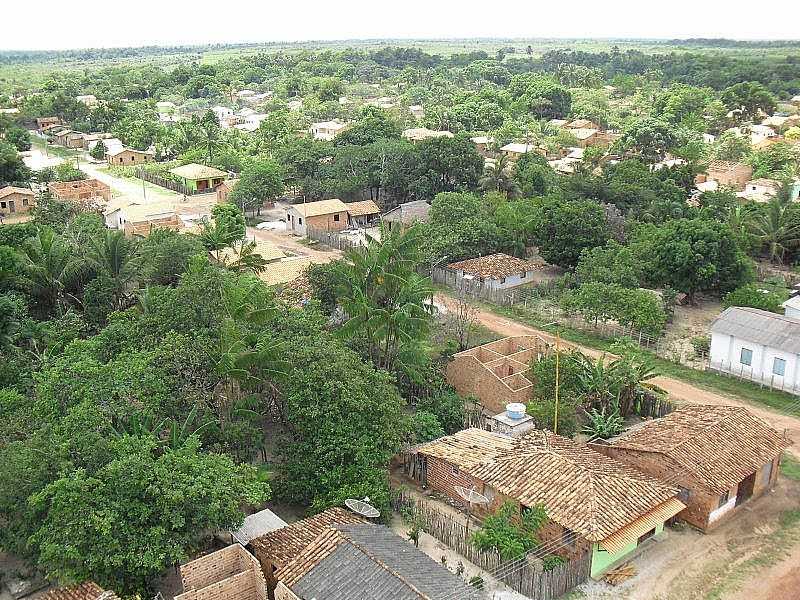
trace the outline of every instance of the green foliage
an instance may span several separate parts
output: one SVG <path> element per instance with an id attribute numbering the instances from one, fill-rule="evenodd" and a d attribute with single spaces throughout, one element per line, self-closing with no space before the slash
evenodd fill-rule
<path id="1" fill-rule="evenodd" d="M 566 293 L 562 298 L 561 305 L 567 311 L 581 313 L 587 320 L 597 322 L 615 321 L 621 325 L 632 327 L 651 335 L 661 334 L 666 323 L 666 315 L 662 301 L 656 294 L 648 290 L 624 288 L 617 284 L 609 284 L 598 282 L 583 283 L 577 290 Z"/>
<path id="2" fill-rule="evenodd" d="M 411 424 L 414 443 L 422 443 L 436 439 L 444 436 L 445 432 L 435 414 L 428 412 L 419 410 L 413 415 Z"/>
<path id="3" fill-rule="evenodd" d="M 5 141 L 15 147 L 18 151 L 23 152 L 31 149 L 31 137 L 29 132 L 25 129 L 15 126 L 7 129 L 5 133 Z"/>
<path id="4" fill-rule="evenodd" d="M 75 165 L 68 162 L 64 162 L 59 164 L 54 168 L 57 180 L 63 182 L 82 180 L 87 179 L 87 175 Z"/>
<path id="5" fill-rule="evenodd" d="M 273 160 L 259 160 L 245 168 L 229 197 L 229 201 L 235 204 L 242 210 L 254 210 L 261 207 L 265 201 L 273 199 L 284 191 L 282 167 Z"/>
<path id="6" fill-rule="evenodd" d="M 567 268 L 575 268 L 583 250 L 604 245 L 609 238 L 610 234 L 603 209 L 596 203 L 588 200 L 574 201 L 565 201 L 555 198 L 548 198 L 542 204 L 542 211 L 534 225 L 536 233 L 535 237 L 541 254 L 548 262 Z"/>
<path id="7" fill-rule="evenodd" d="M 721 94 L 721 99 L 728 110 L 735 111 L 740 110 L 745 118 L 754 118 L 758 116 L 759 112 L 763 112 L 767 114 L 771 114 L 775 111 L 776 105 L 775 97 L 769 91 L 765 86 L 758 82 L 750 81 L 744 81 L 727 87 Z"/>
<path id="8" fill-rule="evenodd" d="M 544 398 L 531 400 L 527 405 L 527 414 L 534 418 L 535 428 L 552 431 L 557 427 L 557 434 L 567 437 L 571 437 L 578 431 L 577 402 L 575 398 L 564 394 L 559 396 L 557 423 L 556 427 L 556 404 L 554 398 Z"/>
<path id="9" fill-rule="evenodd" d="M 595 282 L 616 285 L 627 288 L 638 288 L 643 274 L 643 267 L 631 249 L 620 244 L 614 240 L 610 240 L 604 247 L 586 248 L 581 254 L 576 270 L 578 281 L 582 283 Z"/>
<path id="10" fill-rule="evenodd" d="M 331 314 L 337 306 L 337 272 L 340 267 L 334 262 L 322 264 L 314 264 L 310 265 L 306 272 L 312 291 L 314 298 L 319 301 L 322 309 L 326 314 Z"/>
<path id="11" fill-rule="evenodd" d="M 619 147 L 640 158 L 647 163 L 653 163 L 663 158 L 667 151 L 676 146 L 678 142 L 674 126 L 667 122 L 652 118 L 644 118 L 633 122 L 623 131 L 623 137 L 618 141 Z"/>
<path id="12" fill-rule="evenodd" d="M 30 170 L 26 167 L 16 148 L 11 144 L 4 141 L 0 140 L 0 184 L 22 183 L 29 182 L 31 175 Z"/>
<path id="13" fill-rule="evenodd" d="M 783 313 L 782 303 L 788 298 L 788 293 L 784 290 L 781 292 L 775 290 L 765 289 L 756 284 L 749 284 L 735 289 L 728 293 L 722 298 L 723 306 L 727 308 L 732 306 L 743 307 L 750 307 L 781 314 Z"/>
<path id="14" fill-rule="evenodd" d="M 518 559 L 539 545 L 537 533 L 548 519 L 545 509 L 540 505 L 522 508 L 521 515 L 514 504 L 507 502 L 500 506 L 495 512 L 484 520 L 482 528 L 471 535 L 471 543 L 479 550 L 483 552 L 494 550 L 498 552 L 503 560 L 508 561 Z"/>
<path id="15" fill-rule="evenodd" d="M 587 425 L 583 428 L 584 433 L 592 437 L 598 437 L 602 439 L 608 439 L 617 435 L 623 431 L 624 427 L 624 421 L 617 406 L 609 408 L 604 406 L 600 410 L 594 409 L 590 409 L 587 413 L 589 421 Z"/>

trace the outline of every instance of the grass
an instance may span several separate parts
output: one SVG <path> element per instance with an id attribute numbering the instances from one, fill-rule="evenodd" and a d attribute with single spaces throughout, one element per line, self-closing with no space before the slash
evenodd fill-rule
<path id="1" fill-rule="evenodd" d="M 62 147 L 62 146 L 48 144 L 44 139 L 37 136 L 32 136 L 31 142 L 33 147 L 37 148 L 49 155 L 56 156 L 62 158 L 73 158 L 81 152 L 76 150 Z"/>
<path id="2" fill-rule="evenodd" d="M 796 481 L 800 481 L 800 462 L 794 458 L 787 452 L 785 452 L 782 457 L 781 462 L 781 475 L 789 479 Z"/>
<path id="3" fill-rule="evenodd" d="M 762 405 L 786 414 L 800 417 L 798 406 L 799 398 L 788 393 L 762 388 L 754 383 L 710 371 L 703 371 L 664 359 L 649 351 L 641 350 L 640 354 L 647 356 L 662 375 L 680 380 L 704 389 L 740 399 L 748 403 Z M 547 325 L 547 322 L 520 309 L 484 304 L 480 304 L 483 309 L 553 334 L 558 332 L 563 339 L 588 347 L 603 351 L 611 352 L 615 340 L 602 338 L 583 331 L 557 326 Z"/>

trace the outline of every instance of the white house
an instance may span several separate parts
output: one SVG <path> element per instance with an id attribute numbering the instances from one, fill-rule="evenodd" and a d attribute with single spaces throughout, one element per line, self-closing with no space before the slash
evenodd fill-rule
<path id="1" fill-rule="evenodd" d="M 711 328 L 710 369 L 724 372 L 800 395 L 800 318 L 777 314 L 749 307 L 729 307 L 716 319 Z"/>
<path id="2" fill-rule="evenodd" d="M 781 182 L 777 180 L 764 178 L 761 178 L 748 181 L 745 185 L 744 191 L 738 194 L 741 197 L 758 202 L 766 202 L 777 194 L 781 186 Z"/>
<path id="3" fill-rule="evenodd" d="M 227 118 L 233 116 L 233 110 L 230 108 L 222 106 L 216 106 L 211 109 L 217 118 L 217 120 L 221 122 Z"/>
<path id="4" fill-rule="evenodd" d="M 335 120 L 333 121 L 329 121 L 312 123 L 309 131 L 315 140 L 331 141 L 344 130 L 348 126 L 345 124 Z"/>
<path id="5" fill-rule="evenodd" d="M 535 264 L 519 258 L 499 253 L 456 262 L 447 265 L 446 269 L 455 275 L 455 286 L 459 288 L 478 289 L 506 289 L 532 282 L 537 268 Z"/>

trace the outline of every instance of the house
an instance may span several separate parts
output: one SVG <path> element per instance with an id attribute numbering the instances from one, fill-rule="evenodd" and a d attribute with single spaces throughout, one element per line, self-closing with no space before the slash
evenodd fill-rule
<path id="1" fill-rule="evenodd" d="M 309 132 L 315 140 L 328 141 L 332 141 L 338 135 L 347 128 L 347 124 L 342 123 L 334 120 L 335 121 L 328 121 L 312 123 Z"/>
<path id="2" fill-rule="evenodd" d="M 43 595 L 39 596 L 39 600 L 119 600 L 119 598 L 113 591 L 105 590 L 93 581 L 87 581 L 76 585 L 65 587 L 54 588 L 49 590 Z"/>
<path id="3" fill-rule="evenodd" d="M 83 95 L 76 96 L 75 101 L 82 103 L 89 108 L 95 108 L 98 104 L 98 100 L 95 95 L 89 94 Z"/>
<path id="4" fill-rule="evenodd" d="M 46 127 L 55 125 L 59 125 L 62 123 L 60 118 L 55 116 L 49 117 L 41 117 L 36 119 L 37 129 L 42 133 Z"/>
<path id="5" fill-rule="evenodd" d="M 252 253 L 259 256 L 268 263 L 281 260 L 287 255 L 279 248 L 271 242 L 260 240 L 254 240 L 255 246 Z M 231 247 L 226 247 L 219 252 L 219 260 L 226 265 L 236 265 L 241 259 L 241 254 L 235 249 Z"/>
<path id="6" fill-rule="evenodd" d="M 494 144 L 495 141 L 494 138 L 487 136 L 477 136 L 470 139 L 474 143 L 477 150 L 482 156 L 486 156 L 489 154 L 490 146 Z"/>
<path id="7" fill-rule="evenodd" d="M 568 123 L 566 123 L 565 127 L 572 130 L 581 129 L 586 129 L 601 130 L 600 126 L 594 122 L 590 120 L 581 118 L 582 119 L 576 119 Z"/>
<path id="8" fill-rule="evenodd" d="M 124 147 L 122 143 L 119 139 L 111 137 L 103 137 L 103 134 L 93 134 L 88 136 L 84 136 L 84 148 L 90 152 L 92 151 L 97 144 L 102 144 L 105 148 L 105 154 L 117 152 L 123 149 Z"/>
<path id="9" fill-rule="evenodd" d="M 211 110 L 215 115 L 218 121 L 221 123 L 227 118 L 233 115 L 233 110 L 230 108 L 222 106 L 214 106 Z"/>
<path id="10" fill-rule="evenodd" d="M 154 161 L 154 153 L 149 151 L 143 151 L 122 147 L 106 152 L 106 156 L 108 164 L 117 166 L 142 164 Z"/>
<path id="11" fill-rule="evenodd" d="M 452 263 L 447 265 L 446 269 L 455 273 L 455 287 L 473 289 L 478 288 L 495 290 L 512 288 L 532 281 L 534 273 L 538 268 L 535 264 L 522 259 L 501 253 L 479 257 Z"/>
<path id="12" fill-rule="evenodd" d="M 800 394 L 800 319 L 748 307 L 728 307 L 713 323 L 711 329 L 710 361 L 709 368 L 769 385 L 791 393 Z"/>
<path id="13" fill-rule="evenodd" d="M 659 479 L 667 481 L 681 488 L 681 499 L 687 507 L 678 514 L 678 518 L 705 532 L 709 531 L 737 512 L 746 501 L 764 494 L 776 483 L 780 458 L 788 443 L 784 436 L 742 407 L 694 405 L 684 405 L 666 416 L 646 422 L 603 444 L 590 444 L 595 450 Z"/>
<path id="14" fill-rule="evenodd" d="M 427 222 L 430 209 L 430 205 L 424 200 L 419 200 L 401 204 L 385 213 L 381 217 L 381 221 L 388 224 L 389 227 L 393 227 L 398 226 L 402 228 L 407 228 L 418 222 Z"/>
<path id="15" fill-rule="evenodd" d="M 355 227 L 364 227 L 380 217 L 380 209 L 374 201 L 370 200 L 345 203 L 349 217 L 349 225 Z"/>
<path id="16" fill-rule="evenodd" d="M 191 163 L 171 169 L 169 172 L 179 178 L 183 184 L 192 192 L 200 192 L 213 189 L 224 181 L 228 177 L 227 173 L 213 167 L 195 163 Z"/>
<path id="17" fill-rule="evenodd" d="M 6 217 L 13 214 L 21 214 L 28 213 L 35 204 L 35 194 L 31 189 L 27 188 L 12 186 L 0 187 L 0 216 Z"/>
<path id="18" fill-rule="evenodd" d="M 177 109 L 176 104 L 170 101 L 158 101 L 155 106 L 159 113 L 172 113 Z"/>
<path id="19" fill-rule="evenodd" d="M 111 199 L 111 188 L 106 184 L 96 179 L 85 179 L 83 180 L 60 182 L 52 182 L 48 184 L 48 188 L 53 197 L 62 201 L 102 201 L 106 202 Z"/>
<path id="20" fill-rule="evenodd" d="M 748 181 L 745 185 L 745 189 L 738 196 L 758 202 L 767 202 L 771 198 L 776 196 L 781 186 L 781 182 L 777 180 L 764 178 Z"/>
<path id="21" fill-rule="evenodd" d="M 259 566 L 258 562 L 242 545 L 237 543 L 179 566 L 183 592 L 175 596 L 175 600 L 267 600 L 267 581 Z"/>
<path id="22" fill-rule="evenodd" d="M 538 336 L 524 335 L 504 338 L 457 353 L 452 358 L 446 369 L 446 379 L 462 397 L 477 397 L 483 409 L 491 416 L 502 412 L 509 403 L 526 404 L 532 399 L 533 383 L 528 377 L 532 363 L 548 355 L 552 346 Z"/>
<path id="23" fill-rule="evenodd" d="M 519 160 L 523 155 L 529 152 L 538 152 L 539 150 L 537 146 L 533 144 L 514 143 L 510 143 L 500 148 L 500 152 L 513 161 Z"/>
<path id="24" fill-rule="evenodd" d="M 329 526 L 288 564 L 275 574 L 278 581 L 275 591 L 275 600 L 297 600 L 313 598 L 317 600 L 453 600 L 477 600 L 479 592 L 467 584 L 458 576 L 386 527 L 370 523 Z"/>
<path id="25" fill-rule="evenodd" d="M 765 125 L 751 125 L 750 130 L 751 144 L 758 144 L 767 139 L 776 137 L 776 131 L 772 127 Z"/>
<path id="26" fill-rule="evenodd" d="M 146 237 L 155 228 L 167 228 L 177 231 L 183 229 L 183 222 L 177 215 L 174 204 L 170 202 L 162 202 L 142 203 L 138 201 L 132 201 L 124 199 L 109 202 L 103 213 L 107 225 L 111 228 L 122 229 L 128 237 L 136 235 Z"/>
<path id="27" fill-rule="evenodd" d="M 251 540 L 249 546 L 256 558 L 266 579 L 268 589 L 271 598 L 277 584 L 276 572 L 288 565 L 321 534 L 331 526 L 359 524 L 365 522 L 363 518 L 349 511 L 339 507 L 333 507 L 313 516 L 295 522 L 287 526 L 275 530 Z"/>
<path id="28" fill-rule="evenodd" d="M 717 181 L 720 186 L 730 187 L 738 191 L 742 191 L 748 181 L 752 179 L 753 169 L 751 166 L 741 163 L 728 161 L 714 160 L 709 163 L 707 170 L 707 178 Z"/>
<path id="29" fill-rule="evenodd" d="M 113 229 L 124 229 L 124 224 L 123 209 L 133 205 L 143 203 L 138 199 L 132 199 L 128 197 L 117 197 L 109 200 L 103 209 L 103 214 L 106 227 Z"/>
<path id="30" fill-rule="evenodd" d="M 272 262 L 266 265 L 263 271 L 258 273 L 258 277 L 269 286 L 281 286 L 292 282 L 301 277 L 312 263 L 310 259 L 306 257 L 296 256 L 298 257 L 288 257 L 281 260 Z"/>
<path id="31" fill-rule="evenodd" d="M 424 109 L 422 105 L 409 105 L 409 111 L 414 118 L 418 120 L 423 119 L 425 114 Z"/>
<path id="32" fill-rule="evenodd" d="M 286 526 L 289 525 L 272 511 L 268 509 L 264 509 L 256 513 L 249 515 L 244 519 L 243 523 L 237 530 L 229 532 L 235 542 L 239 543 L 246 547 L 251 540 Z"/>
<path id="33" fill-rule="evenodd" d="M 576 138 L 578 147 L 583 148 L 594 145 L 598 138 L 599 130 L 594 128 L 570 128 L 570 133 Z"/>
<path id="34" fill-rule="evenodd" d="M 83 141 L 84 133 L 73 131 L 69 129 L 64 129 L 54 134 L 52 139 L 53 143 L 69 148 L 83 148 Z"/>
<path id="35" fill-rule="evenodd" d="M 287 102 L 287 107 L 290 111 L 294 112 L 298 111 L 302 108 L 303 104 L 302 99 L 294 99 Z"/>
<path id="36" fill-rule="evenodd" d="M 286 220 L 288 229 L 298 235 L 305 236 L 308 228 L 330 231 L 346 230 L 348 221 L 347 205 L 338 199 L 331 199 L 299 204 L 289 206 L 286 211 Z"/>
<path id="37" fill-rule="evenodd" d="M 427 139 L 443 137 L 451 138 L 455 135 L 448 131 L 435 131 L 423 127 L 421 128 L 413 128 L 407 129 L 402 132 L 402 137 L 413 143 L 416 143 Z"/>
<path id="38" fill-rule="evenodd" d="M 239 179 L 226 179 L 221 183 L 217 186 L 216 190 L 217 198 L 217 202 L 220 203 L 227 202 L 229 194 L 232 192 Z"/>
<path id="39" fill-rule="evenodd" d="M 791 297 L 781 304 L 784 309 L 784 313 L 786 317 L 800 319 L 800 294 Z"/>
<path id="40" fill-rule="evenodd" d="M 412 448 L 406 456 L 406 469 L 420 483 L 463 505 L 463 500 L 454 486 L 474 489 L 489 500 L 488 504 L 474 506 L 472 510 L 479 516 L 490 514 L 509 501 L 521 514 L 540 505 L 547 513 L 547 523 L 536 533 L 541 543 L 563 558 L 572 559 L 591 553 L 590 575 L 597 579 L 620 563 L 629 560 L 649 539 L 660 536 L 666 522 L 686 508 L 677 497 L 679 490 L 574 441 L 543 430 L 536 430 L 516 439 L 500 434 L 472 428 Z"/>

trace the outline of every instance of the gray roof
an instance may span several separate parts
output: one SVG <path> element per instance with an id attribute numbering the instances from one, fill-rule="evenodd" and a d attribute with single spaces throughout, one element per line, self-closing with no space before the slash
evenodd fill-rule
<path id="1" fill-rule="evenodd" d="M 264 509 L 245 518 L 241 527 L 237 530 L 230 532 L 233 537 L 243 545 L 247 545 L 249 541 L 275 530 L 285 527 L 288 524 L 269 509 Z"/>
<path id="2" fill-rule="evenodd" d="M 292 591 L 300 597 L 321 600 L 419 600 L 423 598 L 434 600 L 457 597 L 462 600 L 477 599 L 477 592 L 437 562 L 387 528 L 372 524 L 344 525 L 335 527 L 347 538 L 348 543 L 343 543 L 291 587 Z"/>
<path id="3" fill-rule="evenodd" d="M 795 354 L 800 354 L 800 319 L 793 318 L 758 309 L 746 307 L 730 307 L 720 314 L 713 324 L 711 329 L 714 334 L 730 335 L 745 340 L 772 348 Z"/>
<path id="4" fill-rule="evenodd" d="M 391 222 L 399 222 L 408 225 L 418 222 L 427 222 L 430 206 L 425 200 L 404 203 L 385 213 L 382 218 Z"/>

